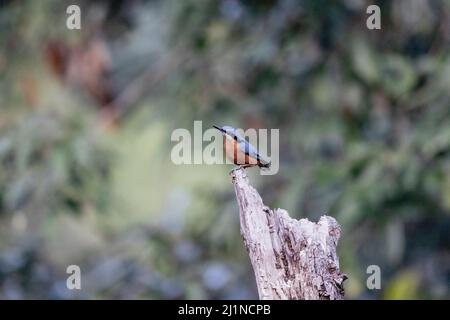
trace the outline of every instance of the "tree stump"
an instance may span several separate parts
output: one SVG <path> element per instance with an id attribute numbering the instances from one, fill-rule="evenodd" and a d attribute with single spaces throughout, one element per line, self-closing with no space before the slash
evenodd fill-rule
<path id="1" fill-rule="evenodd" d="M 344 299 L 343 281 L 348 277 L 339 271 L 339 260 L 336 252 L 336 248 L 340 235 L 340 226 L 334 218 L 327 216 L 322 216 L 317 224 L 305 219 L 298 220 L 290 218 L 288 212 L 282 209 L 271 209 L 265 206 L 259 194 L 250 184 L 244 169 L 235 169 L 231 174 L 239 208 L 241 233 L 254 270 L 259 295 L 259 299 L 303 299 L 307 300 L 314 299 Z"/>

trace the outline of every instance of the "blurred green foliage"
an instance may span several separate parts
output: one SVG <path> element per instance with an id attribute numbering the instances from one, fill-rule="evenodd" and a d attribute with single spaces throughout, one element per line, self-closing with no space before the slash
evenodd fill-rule
<path id="1" fill-rule="evenodd" d="M 134 1 L 79 1 L 84 22 L 80 32 L 65 29 L 65 2 L 31 1 L 0 3 L 0 272 L 0 298 L 256 298 L 253 273 L 239 234 L 238 212 L 226 166 L 174 166 L 170 161 L 170 132 L 177 127 L 192 129 L 194 120 L 203 120 L 204 128 L 211 124 L 280 129 L 280 172 L 274 176 L 260 176 L 250 169 L 251 179 L 268 205 L 287 209 L 293 217 L 315 219 L 325 213 L 336 217 L 343 229 L 339 249 L 342 270 L 350 276 L 346 284 L 347 298 L 450 298 L 450 10 L 448 0 L 414 0 L 376 1 L 382 12 L 382 30 L 367 30 L 365 9 L 373 2 L 362 0 L 325 1 L 309 0 L 240 1 L 236 0 Z M 82 266 L 82 291 L 72 292 L 65 288 L 65 268 L 71 263 Z M 382 289 L 373 291 L 366 289 L 367 265 L 380 265 L 382 272 Z M 144 90 L 128 104 L 119 104 L 121 95 L 143 84 Z M 118 108 L 119 119 L 111 125 L 108 120 Z"/>

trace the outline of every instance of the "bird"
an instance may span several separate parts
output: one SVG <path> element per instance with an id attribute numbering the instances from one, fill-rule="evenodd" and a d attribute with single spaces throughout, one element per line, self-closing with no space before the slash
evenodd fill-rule
<path id="1" fill-rule="evenodd" d="M 220 131 L 225 138 L 224 143 L 225 153 L 228 159 L 232 161 L 236 165 L 240 168 L 245 168 L 250 167 L 257 166 L 261 168 L 270 168 L 271 162 L 266 160 L 260 155 L 255 147 L 242 137 L 238 134 L 236 129 L 230 126 L 225 126 L 221 127 L 213 125 L 214 128 Z"/>

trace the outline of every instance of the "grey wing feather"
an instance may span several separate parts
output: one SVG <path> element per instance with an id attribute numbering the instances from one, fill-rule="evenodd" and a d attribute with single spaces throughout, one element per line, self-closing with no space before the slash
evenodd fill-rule
<path id="1" fill-rule="evenodd" d="M 259 161 L 258 165 L 265 168 L 269 168 L 271 164 L 270 161 L 268 161 L 262 158 L 257 151 L 256 148 L 247 141 L 243 139 L 239 141 L 241 150 L 244 150 L 244 153 L 255 159 Z"/>
<path id="2" fill-rule="evenodd" d="M 256 149 L 256 148 L 247 141 L 245 140 L 241 141 L 240 142 L 242 150 L 244 150 L 245 154 L 250 156 L 256 159 L 260 159 L 261 158 Z"/>

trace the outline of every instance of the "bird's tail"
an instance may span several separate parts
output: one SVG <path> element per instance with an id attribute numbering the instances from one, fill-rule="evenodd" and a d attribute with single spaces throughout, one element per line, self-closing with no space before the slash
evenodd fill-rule
<path id="1" fill-rule="evenodd" d="M 262 159 L 260 159 L 258 163 L 258 165 L 260 168 L 264 168 L 269 169 L 271 165 L 271 162 L 270 161 L 266 161 Z"/>

